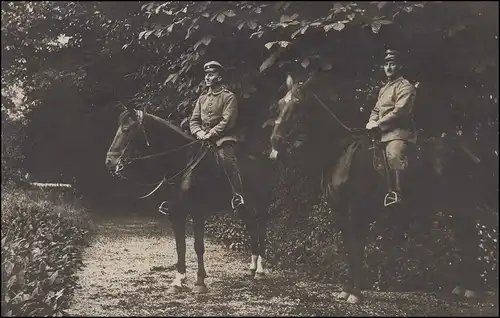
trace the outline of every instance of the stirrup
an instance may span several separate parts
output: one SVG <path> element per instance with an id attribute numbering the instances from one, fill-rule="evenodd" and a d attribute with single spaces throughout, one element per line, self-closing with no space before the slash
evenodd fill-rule
<path id="1" fill-rule="evenodd" d="M 385 196 L 384 201 L 384 205 L 385 207 L 398 203 L 400 203 L 402 200 L 401 196 L 396 192 L 394 191 L 389 191 Z"/>
<path id="2" fill-rule="evenodd" d="M 163 201 L 158 208 L 158 211 L 163 214 L 168 216 L 169 210 L 168 206 L 164 206 L 167 205 L 167 201 Z"/>
<path id="3" fill-rule="evenodd" d="M 242 196 L 240 194 L 236 193 L 237 194 L 234 194 L 231 200 L 231 205 L 233 210 L 234 210 L 241 205 L 245 204 L 244 203 L 244 200 Z"/>

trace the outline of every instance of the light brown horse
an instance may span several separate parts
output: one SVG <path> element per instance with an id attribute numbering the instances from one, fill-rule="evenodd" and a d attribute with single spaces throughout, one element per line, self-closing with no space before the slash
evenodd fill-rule
<path id="1" fill-rule="evenodd" d="M 305 103 L 306 97 L 314 94 L 311 89 L 314 77 L 309 78 L 305 83 L 296 83 L 290 75 L 286 80 L 288 92 L 278 102 L 279 110 L 270 139 L 272 147 L 270 158 L 277 160 L 286 156 L 288 145 L 294 144 L 294 131 L 299 127 L 308 129 L 314 132 L 308 137 L 315 146 L 311 146 L 307 154 L 312 158 L 314 153 L 336 152 L 326 156 L 322 174 L 322 190 L 326 200 L 339 220 L 347 256 L 348 276 L 338 297 L 351 303 L 358 303 L 362 300 L 361 285 L 363 275 L 362 264 L 369 223 L 386 215 L 393 228 L 408 226 L 411 220 L 424 219 L 439 210 L 452 215 L 455 237 L 460 250 L 462 260 L 456 279 L 457 287 L 453 290 L 454 294 L 469 297 L 478 296 L 476 292 L 482 285 L 480 281 L 481 265 L 478 260 L 478 247 L 479 239 L 476 229 L 476 205 L 480 200 L 481 190 L 477 179 L 470 177 L 468 168 L 476 169 L 479 160 L 459 138 L 434 138 L 420 143 L 421 150 L 417 155 L 421 158 L 411 163 L 408 179 L 408 194 L 402 207 L 384 209 L 382 202 L 388 186 L 382 173 L 374 168 L 374 157 L 373 150 L 379 147 L 375 137 L 363 129 L 352 129 L 346 126 L 318 97 L 310 103 Z M 325 136 L 313 135 L 326 121 L 328 125 L 339 127 L 335 135 Z M 410 208 L 419 206 L 418 210 Z"/>
<path id="2" fill-rule="evenodd" d="M 156 154 L 134 159 L 155 159 L 159 164 L 154 170 L 157 178 L 164 175 L 163 182 L 177 179 L 187 170 L 193 168 L 194 180 L 191 184 L 183 187 L 175 186 L 173 196 L 161 206 L 163 213 L 168 215 L 174 229 L 177 255 L 177 271 L 176 276 L 169 291 L 177 293 L 185 290 L 186 272 L 185 254 L 186 250 L 186 220 L 188 215 L 192 216 L 194 225 L 194 246 L 198 261 L 197 279 L 193 291 L 198 292 L 207 292 L 205 281 L 207 276 L 204 265 L 204 230 L 206 217 L 214 212 L 223 212 L 232 213 L 230 204 L 231 190 L 228 181 L 221 172 L 210 148 L 205 143 L 195 140 L 192 136 L 170 122 L 151 114 L 133 109 L 127 109 L 119 116 L 119 127 L 107 153 L 105 162 L 112 175 L 124 175 L 129 163 L 134 160 L 129 158 L 131 149 L 137 149 L 147 143 L 147 148 Z M 262 279 L 265 275 L 264 265 L 267 217 L 267 208 L 271 192 L 270 184 L 263 184 L 261 176 L 267 172 L 263 164 L 271 164 L 265 157 L 261 160 L 239 153 L 238 157 L 243 183 L 245 204 L 237 209 L 236 213 L 243 221 L 249 233 L 251 253 L 250 274 L 256 279 Z"/>

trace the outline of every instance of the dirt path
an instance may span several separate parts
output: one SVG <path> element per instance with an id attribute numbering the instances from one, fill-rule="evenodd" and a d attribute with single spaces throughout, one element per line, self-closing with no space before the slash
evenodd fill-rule
<path id="1" fill-rule="evenodd" d="M 207 239 L 205 263 L 209 277 L 207 281 L 210 293 L 200 295 L 189 292 L 173 295 L 166 292 L 175 274 L 172 264 L 176 262 L 175 243 L 169 223 L 161 218 L 129 218 L 101 220 L 97 222 L 99 231 L 95 239 L 84 255 L 84 268 L 78 275 L 81 288 L 77 289 L 71 305 L 67 312 L 71 316 L 258 316 L 294 315 L 305 316 L 367 315 L 402 316 L 417 315 L 421 316 L 448 315 L 466 316 L 470 315 L 493 316 L 498 315 L 498 302 L 492 297 L 473 304 L 458 301 L 442 295 L 430 293 L 390 293 L 362 292 L 370 299 L 360 305 L 351 305 L 334 299 L 339 290 L 332 285 L 313 282 L 297 274 L 279 270 L 270 270 L 267 281 L 257 282 L 245 277 L 249 259 L 227 249 L 217 242 Z M 188 287 L 192 288 L 196 273 L 196 257 L 193 247 L 193 239 L 191 235 L 187 240 Z"/>

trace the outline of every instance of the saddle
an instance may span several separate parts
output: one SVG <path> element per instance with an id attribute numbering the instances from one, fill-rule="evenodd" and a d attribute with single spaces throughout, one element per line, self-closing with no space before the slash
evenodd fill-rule
<path id="1" fill-rule="evenodd" d="M 389 168 L 386 160 L 385 149 L 385 145 L 380 142 L 374 142 L 370 148 L 373 153 L 373 158 L 372 163 L 375 170 L 378 173 L 383 177 L 386 177 L 386 172 Z M 417 145 L 409 147 L 408 156 L 408 160 L 413 163 L 410 165 L 408 171 L 414 170 L 412 169 L 422 156 L 421 157 L 422 149 L 418 143 Z"/>

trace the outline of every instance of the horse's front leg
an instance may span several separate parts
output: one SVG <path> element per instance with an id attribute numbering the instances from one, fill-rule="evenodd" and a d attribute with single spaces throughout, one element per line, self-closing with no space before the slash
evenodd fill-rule
<path id="1" fill-rule="evenodd" d="M 344 240 L 344 245 L 346 250 L 348 267 L 348 276 L 341 292 L 337 297 L 342 300 L 347 300 L 347 302 L 355 304 L 360 303 L 362 299 L 361 288 L 363 273 L 362 265 L 364 256 L 364 251 L 368 226 L 368 223 L 363 216 L 364 211 L 358 208 L 351 207 L 344 211 L 344 215 L 341 216 L 342 228 L 342 232 Z"/>
<path id="2" fill-rule="evenodd" d="M 171 284 L 169 291 L 171 293 L 178 293 L 183 291 L 184 285 L 186 281 L 186 263 L 185 259 L 186 251 L 186 241 L 185 237 L 186 229 L 186 220 L 187 214 L 182 211 L 174 211 L 178 213 L 172 215 L 170 219 L 174 230 L 176 246 L 177 258 L 177 272 L 175 277 Z"/>
<path id="3" fill-rule="evenodd" d="M 205 270 L 204 261 L 204 254 L 205 250 L 204 241 L 205 217 L 202 213 L 194 215 L 194 246 L 197 257 L 198 267 L 197 275 L 197 279 L 194 286 L 194 292 L 199 293 L 205 293 L 209 291 L 205 283 L 205 278 L 208 277 Z"/>

